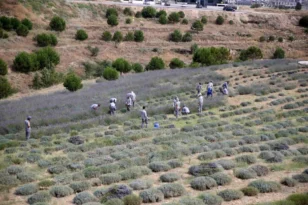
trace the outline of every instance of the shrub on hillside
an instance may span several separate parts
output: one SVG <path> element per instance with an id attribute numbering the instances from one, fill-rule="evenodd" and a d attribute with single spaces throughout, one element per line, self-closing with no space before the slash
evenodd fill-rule
<path id="1" fill-rule="evenodd" d="M 183 164 L 180 160 L 176 159 L 172 159 L 172 160 L 167 161 L 167 164 L 172 168 L 176 168 L 184 166 L 183 165 Z"/>
<path id="2" fill-rule="evenodd" d="M 35 193 L 28 198 L 27 201 L 29 204 L 33 204 L 43 202 L 47 202 L 51 201 L 51 195 L 46 191 L 41 191 L 36 193 Z"/>
<path id="3" fill-rule="evenodd" d="M 275 36 L 271 35 L 270 35 L 268 39 L 268 43 L 269 42 L 275 41 Z"/>
<path id="4" fill-rule="evenodd" d="M 103 32 L 102 36 L 102 40 L 107 41 L 107 42 L 112 40 L 112 34 L 108 31 L 104 31 L 106 32 Z"/>
<path id="5" fill-rule="evenodd" d="M 173 58 L 170 63 L 169 66 L 171 69 L 180 68 L 181 68 L 185 67 L 185 63 L 179 59 L 177 58 Z"/>
<path id="6" fill-rule="evenodd" d="M 232 21 L 231 19 L 229 22 L 230 25 L 233 25 L 234 23 L 233 19 Z"/>
<path id="7" fill-rule="evenodd" d="M 33 25 L 31 21 L 28 19 L 26 18 L 22 20 L 21 23 L 23 25 L 27 27 L 29 29 L 27 30 L 32 30 Z"/>
<path id="8" fill-rule="evenodd" d="M 151 203 L 160 202 L 164 199 L 164 195 L 160 190 L 153 188 L 149 189 L 148 189 L 140 192 L 139 196 L 140 196 L 144 204 L 145 203 Z"/>
<path id="9" fill-rule="evenodd" d="M 226 63 L 229 58 L 230 52 L 227 48 L 221 47 L 219 48 L 212 47 L 208 48 L 200 48 L 194 53 L 193 57 L 193 61 L 196 62 L 200 63 L 203 65 L 209 66 L 210 65 L 215 65 L 222 64 Z"/>
<path id="10" fill-rule="evenodd" d="M 241 191 L 229 189 L 225 189 L 227 190 L 220 191 L 218 194 L 218 196 L 222 197 L 224 200 L 225 201 L 230 201 L 239 199 L 243 197 L 243 193 Z"/>
<path id="11" fill-rule="evenodd" d="M 12 29 L 11 19 L 10 18 L 5 16 L 1 16 L 0 19 L 0 25 L 3 25 L 1 26 L 0 27 L 2 27 L 4 30 L 9 31 Z"/>
<path id="12" fill-rule="evenodd" d="M 241 190 L 245 196 L 254 196 L 258 195 L 259 191 L 259 190 L 254 187 L 244 187 L 246 188 L 242 188 Z"/>
<path id="13" fill-rule="evenodd" d="M 63 86 L 68 90 L 72 92 L 76 91 L 82 88 L 83 86 L 81 78 L 77 76 L 74 72 L 69 72 L 71 73 L 68 73 L 64 81 Z"/>
<path id="14" fill-rule="evenodd" d="M 166 15 L 160 15 L 158 20 L 160 24 L 164 25 L 168 23 L 168 20 Z"/>
<path id="15" fill-rule="evenodd" d="M 0 175 L 0 183 L 1 185 L 12 186 L 16 186 L 19 182 L 19 181 L 16 177 L 16 176 L 9 175 L 7 174 L 2 174 L 4 175 Z"/>
<path id="16" fill-rule="evenodd" d="M 292 176 L 292 178 L 301 183 L 307 183 L 308 181 L 308 174 L 303 173 L 301 174 L 297 174 Z"/>
<path id="17" fill-rule="evenodd" d="M 106 190 L 104 194 L 103 193 L 101 202 L 103 203 L 113 198 L 117 198 L 121 199 L 128 195 L 132 194 L 132 191 L 128 186 L 124 185 L 114 185 Z"/>
<path id="18" fill-rule="evenodd" d="M 64 166 L 60 165 L 54 165 L 50 166 L 47 170 L 50 174 L 59 174 L 67 170 L 66 169 Z"/>
<path id="19" fill-rule="evenodd" d="M 178 23 L 180 21 L 180 17 L 179 13 L 175 12 L 173 12 L 169 14 L 168 19 L 170 23 Z"/>
<path id="20" fill-rule="evenodd" d="M 184 18 L 185 17 L 185 13 L 183 11 L 179 11 L 178 14 L 180 18 Z"/>
<path id="21" fill-rule="evenodd" d="M 42 47 L 49 46 L 56 46 L 58 42 L 57 39 L 57 38 L 54 34 L 50 34 L 42 33 L 43 34 L 38 34 L 35 38 L 37 42 L 37 45 Z"/>
<path id="22" fill-rule="evenodd" d="M 144 36 L 143 31 L 139 30 L 136 30 L 134 33 L 134 38 L 135 42 L 142 42 L 144 40 Z"/>
<path id="23" fill-rule="evenodd" d="M 169 39 L 169 40 L 174 42 L 178 42 L 182 41 L 182 33 L 178 30 L 174 30 L 174 32 L 170 34 Z"/>
<path id="24" fill-rule="evenodd" d="M 123 36 L 121 32 L 120 31 L 116 31 L 113 36 L 112 40 L 116 42 L 114 43 L 119 43 L 123 41 Z"/>
<path id="25" fill-rule="evenodd" d="M 0 99 L 5 98 L 13 94 L 14 93 L 14 89 L 11 86 L 11 85 L 8 80 L 4 77 L 0 76 Z"/>
<path id="26" fill-rule="evenodd" d="M 174 173 L 167 173 L 165 174 L 164 174 L 160 176 L 160 180 L 163 182 L 172 182 L 176 181 L 180 179 L 180 176 L 178 174 Z"/>
<path id="27" fill-rule="evenodd" d="M 103 77 L 107 80 L 115 80 L 119 78 L 119 74 L 117 70 L 111 67 L 106 67 L 103 72 Z"/>
<path id="28" fill-rule="evenodd" d="M 133 16 L 134 14 L 134 12 L 130 9 L 132 8 L 127 7 L 123 10 L 123 14 L 129 16 Z"/>
<path id="29" fill-rule="evenodd" d="M 236 165 L 236 163 L 232 160 L 223 159 L 221 160 L 216 161 L 216 163 L 222 166 L 225 170 L 229 170 L 234 168 Z"/>
<path id="30" fill-rule="evenodd" d="M 22 172 L 17 174 L 17 179 L 18 179 L 23 183 L 27 183 L 32 182 L 36 180 L 36 175 L 32 173 L 28 172 Z"/>
<path id="31" fill-rule="evenodd" d="M 59 185 L 55 186 L 54 186 L 50 188 L 49 193 L 53 196 L 57 198 L 65 197 L 73 194 L 74 192 L 75 191 L 71 188 L 67 186 Z"/>
<path id="32" fill-rule="evenodd" d="M 140 197 L 133 194 L 129 195 L 128 195 L 123 198 L 124 204 L 125 205 L 141 205 L 142 201 Z"/>
<path id="33" fill-rule="evenodd" d="M 287 200 L 294 202 L 297 205 L 304 205 L 308 204 L 308 194 L 306 193 L 299 194 L 301 193 L 295 193 L 297 194 L 293 194 L 287 197 Z"/>
<path id="34" fill-rule="evenodd" d="M 221 205 L 223 200 L 221 197 L 213 194 L 208 193 L 204 193 L 200 195 L 199 195 L 198 199 L 199 198 L 202 200 L 205 205 Z"/>
<path id="35" fill-rule="evenodd" d="M 184 42 L 191 42 L 192 40 L 192 36 L 190 32 L 187 32 L 183 35 L 182 40 Z"/>
<path id="36" fill-rule="evenodd" d="M 138 63 L 134 63 L 133 65 L 132 63 L 132 70 L 133 70 L 137 73 L 143 72 L 144 70 L 144 69 L 142 65 Z"/>
<path id="37" fill-rule="evenodd" d="M 256 180 L 257 181 L 250 182 L 248 186 L 251 187 L 253 187 L 259 190 L 260 193 L 264 193 L 275 192 L 279 191 L 281 188 L 280 184 L 279 184 L 276 182 L 272 181 Z"/>
<path id="38" fill-rule="evenodd" d="M 66 22 L 61 17 L 57 16 L 56 16 L 52 18 L 49 25 L 51 29 L 52 30 L 59 31 L 61 32 L 65 30 L 66 26 Z"/>
<path id="39" fill-rule="evenodd" d="M 266 40 L 265 36 L 261 36 L 259 39 L 260 43 L 261 42 L 267 41 Z"/>
<path id="40" fill-rule="evenodd" d="M 201 21 L 204 25 L 207 24 L 207 17 L 206 16 L 202 16 Z"/>
<path id="41" fill-rule="evenodd" d="M 299 183 L 295 180 L 291 178 L 287 177 L 283 178 L 280 182 L 282 184 L 289 187 L 293 187 L 297 185 L 295 184 Z"/>
<path id="42" fill-rule="evenodd" d="M 242 155 L 240 156 L 239 156 L 235 158 L 236 162 L 241 163 L 253 164 L 256 163 L 257 160 L 256 160 L 255 156 L 251 155 Z"/>
<path id="43" fill-rule="evenodd" d="M 91 184 L 89 182 L 85 181 L 80 181 L 78 182 L 74 182 L 69 185 L 74 191 L 76 193 L 82 192 L 89 189 L 91 186 Z"/>
<path id="44" fill-rule="evenodd" d="M 132 23 L 132 19 L 131 18 L 127 18 L 125 21 L 126 24 L 131 24 Z"/>
<path id="45" fill-rule="evenodd" d="M 90 52 L 92 57 L 96 57 L 98 54 L 100 50 L 98 47 L 87 46 L 87 48 Z"/>
<path id="46" fill-rule="evenodd" d="M 77 205 L 81 205 L 89 202 L 94 202 L 98 201 L 96 197 L 95 197 L 91 194 L 87 192 L 80 192 L 82 193 L 78 193 L 73 199 L 73 203 Z"/>
<path id="47" fill-rule="evenodd" d="M 181 23 L 185 25 L 189 24 L 188 23 L 188 20 L 185 18 L 184 18 Z"/>
<path id="48" fill-rule="evenodd" d="M 149 164 L 148 167 L 154 172 L 167 171 L 171 169 L 171 168 L 167 163 L 163 162 L 153 162 Z"/>
<path id="49" fill-rule="evenodd" d="M 250 167 L 249 166 L 249 170 L 250 170 L 254 171 L 257 175 L 258 176 L 265 176 L 269 174 L 269 170 L 266 166 L 260 165 L 254 165 Z"/>
<path id="50" fill-rule="evenodd" d="M 0 39 L 4 39 L 8 38 L 8 34 L 5 32 L 4 31 L 1 27 L 0 25 Z"/>
<path id="51" fill-rule="evenodd" d="M 249 59 L 259 59 L 263 58 L 263 55 L 261 49 L 254 46 L 249 47 L 247 50 L 243 50 L 240 52 L 240 56 L 239 59 L 243 61 L 245 61 Z"/>
<path id="52" fill-rule="evenodd" d="M 116 9 L 114 8 L 108 8 L 106 12 L 106 18 L 107 18 L 112 15 L 117 16 L 118 16 L 118 13 Z"/>
<path id="53" fill-rule="evenodd" d="M 189 174 L 193 175 L 194 176 L 209 176 L 215 173 L 219 172 L 223 170 L 217 163 L 201 163 L 203 164 L 191 166 L 189 169 Z"/>
<path id="54" fill-rule="evenodd" d="M 248 169 L 242 168 L 238 168 L 240 169 L 235 169 L 234 172 L 235 177 L 239 178 L 240 179 L 245 179 L 243 180 L 248 179 L 254 178 L 258 175 L 253 171 Z"/>
<path id="55" fill-rule="evenodd" d="M 18 165 L 12 165 L 8 167 L 7 167 L 6 171 L 10 174 L 12 175 L 16 175 L 16 174 L 24 172 L 24 168 Z"/>
<path id="56" fill-rule="evenodd" d="M 308 15 L 301 17 L 299 21 L 299 26 L 306 27 L 308 27 Z"/>
<path id="57" fill-rule="evenodd" d="M 8 70 L 6 62 L 0 58 L 0 75 L 6 75 L 8 72 Z"/>
<path id="58" fill-rule="evenodd" d="M 182 185 L 174 183 L 169 183 L 171 184 L 164 184 L 159 187 L 158 186 L 158 191 L 159 190 L 163 193 L 165 198 L 176 197 L 181 196 L 185 193 L 185 189 Z"/>
<path id="59" fill-rule="evenodd" d="M 51 180 L 42 180 L 44 181 L 40 181 L 38 184 L 38 185 L 41 189 L 45 189 L 49 187 L 54 185 L 55 183 L 55 181 Z"/>
<path id="60" fill-rule="evenodd" d="M 158 18 L 162 16 L 167 16 L 167 12 L 165 10 L 161 10 L 156 13 L 156 18 Z"/>
<path id="61" fill-rule="evenodd" d="M 193 189 L 199 190 L 204 191 L 202 190 L 210 189 L 217 186 L 217 184 L 215 180 L 213 178 L 209 177 L 197 177 L 193 179 L 190 184 Z"/>
<path id="62" fill-rule="evenodd" d="M 136 18 L 141 18 L 142 17 L 142 13 L 139 11 L 137 11 L 135 15 Z"/>
<path id="63" fill-rule="evenodd" d="M 150 6 L 146 6 L 148 7 L 144 7 L 141 12 L 141 13 L 144 18 L 155 18 L 156 14 L 156 9 Z"/>
<path id="64" fill-rule="evenodd" d="M 216 19 L 216 21 L 215 21 L 217 25 L 222 25 L 224 22 L 224 18 L 222 16 L 218 16 Z"/>
<path id="65" fill-rule="evenodd" d="M 122 58 L 120 58 L 116 59 L 112 64 L 112 67 L 116 69 L 116 70 L 120 72 L 125 73 L 129 72 L 131 70 L 131 66 L 129 62 Z"/>
<path id="66" fill-rule="evenodd" d="M 161 58 L 157 57 L 152 57 L 152 58 L 148 64 L 147 63 L 146 70 L 160 70 L 165 68 L 165 64 L 163 60 Z"/>
<path id="67" fill-rule="evenodd" d="M 18 195 L 24 196 L 26 195 L 30 195 L 35 193 L 39 190 L 37 185 L 35 184 L 26 184 L 24 185 L 23 185 L 19 187 L 15 190 L 15 194 Z"/>
<path id="68" fill-rule="evenodd" d="M 150 188 L 152 185 L 153 184 L 152 181 L 146 180 L 138 179 L 134 181 L 133 181 L 128 185 L 135 190 L 142 190 Z"/>
<path id="69" fill-rule="evenodd" d="M 201 31 L 203 31 L 203 24 L 200 20 L 196 20 L 195 23 L 194 21 L 191 27 L 192 30 Z"/>
<path id="70" fill-rule="evenodd" d="M 29 30 L 25 25 L 21 24 L 17 29 L 16 32 L 18 36 L 21 36 L 26 37 L 28 35 L 29 31 Z"/>
<path id="71" fill-rule="evenodd" d="M 117 26 L 118 24 L 118 19 L 116 15 L 110 15 L 107 19 L 107 23 L 112 26 Z"/>
<path id="72" fill-rule="evenodd" d="M 109 185 L 113 183 L 120 182 L 122 179 L 121 175 L 120 175 L 116 173 L 112 173 L 108 174 L 102 175 L 99 177 L 102 182 L 102 184 L 107 185 Z"/>
<path id="73" fill-rule="evenodd" d="M 275 51 L 273 55 L 273 58 L 276 59 L 283 59 L 285 56 L 285 52 L 282 48 L 278 47 Z"/>
<path id="74" fill-rule="evenodd" d="M 202 200 L 198 198 L 189 197 L 185 196 L 187 197 L 184 197 L 179 200 L 179 205 L 204 205 L 203 201 Z M 178 204 L 174 204 L 177 205 L 178 205 Z M 172 203 L 171 205 L 173 205 Z"/>
<path id="75" fill-rule="evenodd" d="M 219 173 L 216 173 L 210 176 L 212 178 L 216 181 L 217 185 L 223 186 L 224 185 L 230 184 L 232 180 L 231 177 L 226 174 L 222 172 L 217 172 Z"/>
<path id="76" fill-rule="evenodd" d="M 77 31 L 75 35 L 75 39 L 78 40 L 82 41 L 87 39 L 88 37 L 88 35 L 85 30 L 81 29 Z"/>
<path id="77" fill-rule="evenodd" d="M 50 47 L 46 47 L 41 49 L 37 51 L 36 52 L 36 58 L 38 63 L 38 67 L 41 69 L 45 68 L 50 69 L 54 68 L 55 66 L 59 64 L 60 60 L 60 56 L 56 51 L 54 48 Z"/>

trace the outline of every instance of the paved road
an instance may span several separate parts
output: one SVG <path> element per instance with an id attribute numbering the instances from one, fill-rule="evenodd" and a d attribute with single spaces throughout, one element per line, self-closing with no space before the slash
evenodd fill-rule
<path id="1" fill-rule="evenodd" d="M 170 6 L 166 6 L 158 4 L 152 4 L 149 6 L 151 6 L 159 8 L 175 8 L 188 9 L 193 10 L 191 9 L 206 10 L 211 10 L 222 11 L 223 7 L 211 6 L 206 7 L 208 8 L 196 8 L 196 5 L 194 4 L 187 4 L 180 3 L 176 4 L 171 4 Z M 95 1 L 77 0 L 66 0 L 67 3 L 84 3 L 99 4 L 112 5 L 131 6 L 136 6 L 141 7 L 148 6 L 150 5 L 146 5 L 137 3 L 116 2 L 108 1 Z"/>

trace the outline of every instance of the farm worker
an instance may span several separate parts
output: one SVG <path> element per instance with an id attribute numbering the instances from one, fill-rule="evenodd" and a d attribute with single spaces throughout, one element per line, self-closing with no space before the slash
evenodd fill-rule
<path id="1" fill-rule="evenodd" d="M 197 94 L 201 93 L 202 88 L 201 83 L 199 83 L 196 88 L 197 92 Z"/>
<path id="2" fill-rule="evenodd" d="M 223 90 L 223 94 L 228 95 L 228 82 L 224 82 L 222 86 Z"/>
<path id="3" fill-rule="evenodd" d="M 32 117 L 30 116 L 29 115 L 25 121 L 25 126 L 26 140 L 29 140 L 30 139 L 31 129 L 31 125 L 30 121 Z"/>
<path id="4" fill-rule="evenodd" d="M 109 111 L 110 115 L 114 115 L 116 110 L 116 103 L 115 105 L 116 101 L 116 98 L 111 98 L 110 100 Z"/>
<path id="5" fill-rule="evenodd" d="M 201 93 L 199 94 L 198 95 L 198 109 L 199 113 L 201 113 L 203 108 L 203 97 Z"/>
<path id="6" fill-rule="evenodd" d="M 207 87 L 207 99 L 210 95 L 212 98 L 213 94 L 213 85 L 212 81 L 210 81 Z"/>
<path id="7" fill-rule="evenodd" d="M 100 104 L 92 104 L 91 107 L 92 110 L 97 110 L 98 108 L 99 106 L 100 108 Z"/>
<path id="8" fill-rule="evenodd" d="M 181 108 L 179 99 L 177 98 L 179 97 L 176 97 L 174 103 L 174 113 L 176 117 L 177 118 L 178 118 L 179 112 Z"/>
<path id="9" fill-rule="evenodd" d="M 190 113 L 190 112 L 189 108 L 185 105 L 183 105 L 182 112 L 183 115 L 186 115 Z"/>
<path id="10" fill-rule="evenodd" d="M 136 95 L 132 90 L 131 92 L 131 93 L 132 102 L 133 108 L 136 100 Z"/>
<path id="11" fill-rule="evenodd" d="M 128 96 L 126 100 L 126 103 L 127 111 L 130 111 L 130 108 L 132 104 L 132 101 L 131 97 Z"/>
<path id="12" fill-rule="evenodd" d="M 148 122 L 148 118 L 147 113 L 145 109 L 147 107 L 143 106 L 143 110 L 141 112 L 142 126 L 141 124 L 142 129 L 145 123 L 146 127 L 147 129 Z"/>

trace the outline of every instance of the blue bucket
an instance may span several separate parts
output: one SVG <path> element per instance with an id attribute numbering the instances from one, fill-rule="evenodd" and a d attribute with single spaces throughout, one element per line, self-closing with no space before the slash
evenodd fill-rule
<path id="1" fill-rule="evenodd" d="M 154 128 L 159 128 L 160 126 L 158 122 L 155 122 L 154 124 Z"/>

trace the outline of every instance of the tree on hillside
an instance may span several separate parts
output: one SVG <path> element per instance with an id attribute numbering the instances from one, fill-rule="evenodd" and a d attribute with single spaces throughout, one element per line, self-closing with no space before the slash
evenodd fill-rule
<path id="1" fill-rule="evenodd" d="M 14 88 L 13 90 L 9 82 L 5 77 L 1 76 L 0 77 L 0 99 L 5 98 L 13 94 L 14 92 Z"/>
<path id="2" fill-rule="evenodd" d="M 38 64 L 37 57 L 35 54 L 31 54 L 24 52 L 18 53 L 14 60 L 13 65 L 14 70 L 17 70 L 15 71 L 26 73 L 37 70 L 39 66 Z"/>
<path id="3" fill-rule="evenodd" d="M 118 19 L 116 15 L 112 15 L 108 16 L 107 22 L 109 24 L 107 25 L 116 26 L 118 25 Z"/>
<path id="4" fill-rule="evenodd" d="M 22 20 L 21 23 L 21 24 L 26 26 L 28 29 L 28 30 L 32 30 L 33 25 L 31 21 L 28 19 L 26 18 Z"/>
<path id="5" fill-rule="evenodd" d="M 66 26 L 66 22 L 61 17 L 57 16 L 56 16 L 52 18 L 49 25 L 51 29 L 52 30 L 59 31 L 61 32 L 65 30 Z"/>
<path id="6" fill-rule="evenodd" d="M 114 8 L 108 8 L 106 12 L 106 18 L 107 18 L 112 15 L 118 16 L 118 13 L 116 9 Z"/>
<path id="7" fill-rule="evenodd" d="M 28 35 L 29 31 L 28 27 L 24 26 L 26 25 L 21 24 L 17 29 L 16 32 L 18 36 L 21 36 L 26 37 Z"/>
<path id="8" fill-rule="evenodd" d="M 131 66 L 129 62 L 126 60 L 122 58 L 120 58 L 116 59 L 112 64 L 112 68 L 113 66 L 117 71 L 125 73 L 129 72 L 131 70 Z"/>
<path id="9" fill-rule="evenodd" d="M 211 48 L 200 48 L 196 50 L 193 57 L 193 61 L 196 62 L 200 63 L 203 65 L 209 66 L 210 65 L 214 65 L 227 63 L 228 60 L 230 55 L 230 51 L 226 48 L 222 47 L 218 48 L 214 47 L 209 47 Z"/>
<path id="10" fill-rule="evenodd" d="M 275 51 L 273 55 L 273 58 L 276 59 L 281 59 L 285 58 L 285 52 L 282 48 L 278 47 Z"/>
<path id="11" fill-rule="evenodd" d="M 174 42 L 178 42 L 182 41 L 182 33 L 178 30 L 174 30 L 174 32 L 169 35 L 169 40 Z"/>
<path id="12" fill-rule="evenodd" d="M 68 73 L 65 79 L 63 84 L 68 90 L 72 92 L 77 91 L 77 90 L 82 88 L 83 86 L 81 78 L 77 76 L 74 72 L 69 72 L 71 73 Z"/>
<path id="13" fill-rule="evenodd" d="M 116 45 L 122 42 L 123 40 L 123 36 L 121 32 L 120 31 L 116 31 L 113 36 L 112 40 L 114 41 Z"/>
<path id="14" fill-rule="evenodd" d="M 261 49 L 257 47 L 253 46 L 249 47 L 247 50 L 243 50 L 240 52 L 240 56 L 239 59 L 243 61 L 245 61 L 249 59 L 259 59 L 263 58 L 263 55 Z"/>
<path id="15" fill-rule="evenodd" d="M 191 29 L 194 30 L 199 31 L 203 31 L 203 23 L 199 20 L 197 20 L 192 24 Z"/>
<path id="16" fill-rule="evenodd" d="M 142 42 L 144 40 L 144 36 L 143 31 L 139 30 L 136 30 L 134 33 L 134 38 L 135 42 Z"/>
<path id="17" fill-rule="evenodd" d="M 155 18 L 156 14 L 156 9 L 150 6 L 146 6 L 148 7 L 144 7 L 141 12 L 141 13 L 144 18 Z"/>
<path id="18" fill-rule="evenodd" d="M 185 67 L 185 63 L 181 60 L 177 58 L 173 58 L 170 63 L 169 66 L 171 69 L 180 68 L 181 68 Z"/>
<path id="19" fill-rule="evenodd" d="M 146 67 L 146 70 L 160 70 L 165 68 L 165 64 L 163 60 L 161 58 L 157 57 L 153 57 Z"/>
<path id="20" fill-rule="evenodd" d="M 39 68 L 41 69 L 45 68 L 50 69 L 54 68 L 56 65 L 60 63 L 60 55 L 56 52 L 54 48 L 50 47 L 46 47 L 41 49 L 37 51 L 36 50 L 37 60 L 39 64 Z"/>

